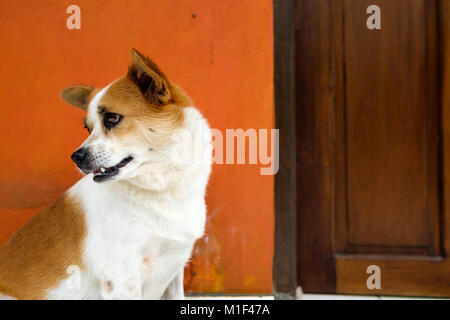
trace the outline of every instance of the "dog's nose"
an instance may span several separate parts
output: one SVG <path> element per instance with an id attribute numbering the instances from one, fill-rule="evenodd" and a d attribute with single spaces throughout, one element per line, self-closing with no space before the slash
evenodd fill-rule
<path id="1" fill-rule="evenodd" d="M 82 163 L 86 157 L 87 153 L 87 149 L 85 148 L 81 148 L 77 150 L 71 155 L 71 159 L 78 165 L 76 166 L 81 166 Z"/>

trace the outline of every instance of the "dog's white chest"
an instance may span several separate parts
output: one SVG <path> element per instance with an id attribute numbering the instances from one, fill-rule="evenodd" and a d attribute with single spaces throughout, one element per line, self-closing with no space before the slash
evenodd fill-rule
<path id="1" fill-rule="evenodd" d="M 170 282 L 181 272 L 190 256 L 196 236 L 204 226 L 204 210 L 196 205 L 185 204 L 184 212 L 178 213 L 177 206 L 163 206 L 165 216 L 158 212 L 160 206 L 156 205 L 154 211 L 148 206 L 142 209 L 124 201 L 120 198 L 100 189 L 98 184 L 93 183 L 86 177 L 79 182 L 71 191 L 82 199 L 86 212 L 87 235 L 85 241 L 83 260 L 87 269 L 79 278 L 81 290 L 75 291 L 66 286 L 72 284 L 65 282 L 50 293 L 53 298 L 95 298 L 104 297 L 113 299 L 122 298 L 136 298 L 159 299 L 164 293 Z M 198 212 L 195 214 L 187 213 L 191 219 L 186 221 L 180 217 L 186 210 Z M 197 220 L 191 218 L 196 216 L 200 216 Z"/>

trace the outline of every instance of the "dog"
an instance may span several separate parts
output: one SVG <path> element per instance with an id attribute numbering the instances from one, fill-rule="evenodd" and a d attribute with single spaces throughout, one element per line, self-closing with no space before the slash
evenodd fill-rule
<path id="1" fill-rule="evenodd" d="M 211 130 L 206 120 L 181 88 L 170 82 L 157 65 L 132 48 L 130 65 L 126 75 L 101 89 L 89 86 L 73 86 L 61 90 L 61 98 L 69 104 L 86 111 L 85 127 L 90 135 L 70 157 L 85 176 L 81 179 L 51 205 L 39 213 L 0 247 L 0 293 L 3 298 L 22 299 L 184 299 L 183 283 L 184 267 L 190 258 L 195 241 L 204 234 L 206 216 L 205 193 L 211 169 Z"/>

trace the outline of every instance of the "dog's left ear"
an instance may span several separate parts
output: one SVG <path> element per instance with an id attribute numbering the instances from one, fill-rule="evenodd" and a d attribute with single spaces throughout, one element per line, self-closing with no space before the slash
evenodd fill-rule
<path id="1" fill-rule="evenodd" d="M 169 82 L 165 76 L 156 65 L 149 59 L 140 54 L 136 49 L 132 49 L 131 54 L 131 64 L 128 72 L 128 76 L 139 88 L 147 100 L 151 103 L 159 106 L 168 104 L 171 101 L 172 97 L 170 90 Z"/>
<path id="2" fill-rule="evenodd" d="M 64 89 L 60 92 L 60 95 L 63 100 L 69 104 L 74 106 L 86 112 L 92 93 L 95 88 L 88 86 L 72 86 Z"/>

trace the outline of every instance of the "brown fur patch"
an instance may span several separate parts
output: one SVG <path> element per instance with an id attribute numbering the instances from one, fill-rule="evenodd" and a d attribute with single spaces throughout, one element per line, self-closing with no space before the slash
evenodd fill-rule
<path id="1" fill-rule="evenodd" d="M 99 106 L 106 108 L 105 112 L 117 113 L 124 117 L 118 125 L 105 133 L 111 137 L 116 137 L 120 139 L 128 137 L 135 137 L 145 139 L 145 134 L 152 132 L 154 144 L 159 139 L 161 144 L 165 143 L 173 131 L 182 127 L 184 123 L 184 114 L 183 107 L 191 105 L 191 101 L 183 91 L 174 85 L 170 85 L 172 92 L 172 103 L 161 106 L 152 104 L 142 93 L 134 82 L 127 77 L 123 77 L 112 84 L 99 102 Z M 91 106 L 95 108 L 98 106 Z"/>
<path id="2" fill-rule="evenodd" d="M 91 101 L 100 90 L 99 88 L 94 88 L 91 92 L 88 99 L 89 99 L 88 104 Z"/>
<path id="3" fill-rule="evenodd" d="M 32 300 L 37 299 L 44 299 L 48 290 L 56 287 L 62 280 L 68 276 L 67 269 L 70 265 L 76 265 L 83 269 L 82 253 L 86 230 L 84 217 L 81 206 L 67 195 L 63 195 L 51 205 L 38 214 L 8 240 L 0 249 L 0 292 L 7 295 L 20 299 Z"/>

